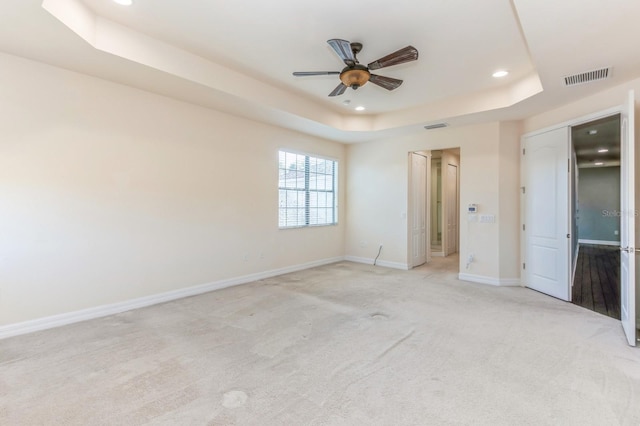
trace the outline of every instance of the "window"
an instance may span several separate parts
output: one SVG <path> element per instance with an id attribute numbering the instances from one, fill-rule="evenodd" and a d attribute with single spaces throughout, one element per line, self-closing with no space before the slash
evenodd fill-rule
<path id="1" fill-rule="evenodd" d="M 302 154 L 280 151 L 279 156 L 279 228 L 286 228 L 310 226 L 328 225 L 337 224 L 336 180 L 337 174 L 337 161 L 313 157 Z"/>

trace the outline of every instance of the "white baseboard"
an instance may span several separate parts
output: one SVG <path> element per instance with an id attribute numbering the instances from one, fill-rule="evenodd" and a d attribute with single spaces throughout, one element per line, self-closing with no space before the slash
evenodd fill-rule
<path id="1" fill-rule="evenodd" d="M 499 284 L 500 286 L 511 287 L 521 287 L 523 286 L 520 279 L 518 278 L 501 278 L 503 279 L 499 279 Z"/>
<path id="2" fill-rule="evenodd" d="M 8 325 L 0 326 L 0 339 L 16 336 L 106 316 L 179 299 L 256 281 L 263 279 L 346 260 L 342 257 L 335 257 L 277 269 L 247 275 L 213 282 L 186 288 L 124 301 L 46 317 Z"/>
<path id="3" fill-rule="evenodd" d="M 485 284 L 497 286 L 521 286 L 520 279 L 516 278 L 507 279 L 503 279 L 472 274 L 462 273 L 458 273 L 458 279 L 466 281 Z"/>
<path id="4" fill-rule="evenodd" d="M 581 244 L 603 245 L 616 246 L 620 246 L 620 241 L 615 241 L 595 240 L 580 239 L 577 241 Z"/>
<path id="5" fill-rule="evenodd" d="M 385 267 L 395 269 L 405 270 L 409 270 L 410 268 L 408 264 L 401 263 L 397 262 L 393 262 L 382 260 L 378 260 L 376 264 L 377 264 L 377 266 Z"/>
<path id="6" fill-rule="evenodd" d="M 378 260 L 376 263 L 377 266 L 385 267 L 395 269 L 405 270 L 409 270 L 409 266 L 406 264 L 381 260 Z M 366 258 L 354 256 L 345 256 L 344 260 L 353 262 L 373 265 L 375 259 L 371 258 Z"/>

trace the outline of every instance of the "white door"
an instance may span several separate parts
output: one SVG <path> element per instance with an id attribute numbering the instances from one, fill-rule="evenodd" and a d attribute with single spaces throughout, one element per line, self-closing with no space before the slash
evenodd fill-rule
<path id="1" fill-rule="evenodd" d="M 452 254 L 458 251 L 458 186 L 458 170 L 457 166 L 451 164 L 447 164 L 447 187 L 446 191 L 447 233 L 446 255 Z"/>
<path id="2" fill-rule="evenodd" d="M 415 267 L 426 263 L 427 259 L 427 240 L 428 236 L 427 229 L 428 220 L 427 197 L 428 193 L 427 178 L 428 160 L 425 156 L 414 153 L 410 153 L 410 195 L 409 199 L 411 251 L 411 267 Z"/>
<path id="3" fill-rule="evenodd" d="M 570 242 L 568 186 L 569 170 L 569 127 L 565 127 L 526 137 L 523 143 L 523 175 L 525 219 L 525 247 L 523 276 L 527 287 L 566 301 L 570 301 L 569 260 L 569 246 Z"/>
<path id="4" fill-rule="evenodd" d="M 621 252 L 621 280 L 620 285 L 621 307 L 621 321 L 625 334 L 630 345 L 636 346 L 635 274 L 635 196 L 634 135 L 634 111 L 635 101 L 634 92 L 630 91 L 629 95 L 621 114 Z"/>

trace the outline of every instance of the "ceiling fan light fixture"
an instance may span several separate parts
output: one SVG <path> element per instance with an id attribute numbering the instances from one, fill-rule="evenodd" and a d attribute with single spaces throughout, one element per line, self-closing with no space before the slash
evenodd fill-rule
<path id="1" fill-rule="evenodd" d="M 370 78 L 370 73 L 366 68 L 357 66 L 354 68 L 347 69 L 341 72 L 340 79 L 344 85 L 348 87 L 352 87 L 354 90 L 362 86 L 368 82 Z"/>

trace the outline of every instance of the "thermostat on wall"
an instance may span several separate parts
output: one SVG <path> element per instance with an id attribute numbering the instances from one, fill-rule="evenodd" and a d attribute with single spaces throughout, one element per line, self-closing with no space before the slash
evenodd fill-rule
<path id="1" fill-rule="evenodd" d="M 477 204 L 469 204 L 468 207 L 468 213 L 477 213 L 478 207 L 477 209 Z"/>

